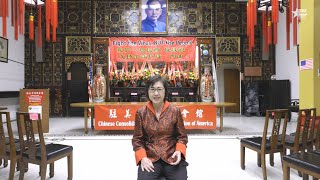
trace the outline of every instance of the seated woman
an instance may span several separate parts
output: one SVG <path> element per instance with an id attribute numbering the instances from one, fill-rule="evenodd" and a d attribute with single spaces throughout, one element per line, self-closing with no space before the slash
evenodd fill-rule
<path id="1" fill-rule="evenodd" d="M 135 151 L 136 163 L 138 166 L 138 180 L 156 180 L 164 176 L 166 179 L 183 180 L 187 180 L 187 171 L 186 166 L 189 164 L 185 161 L 186 153 L 186 145 L 188 140 L 182 116 L 179 108 L 173 106 L 166 100 L 167 90 L 167 83 L 165 79 L 158 75 L 154 75 L 146 84 L 146 94 L 149 101 L 146 106 L 138 110 L 136 114 L 134 132 L 132 140 L 133 150 Z"/>

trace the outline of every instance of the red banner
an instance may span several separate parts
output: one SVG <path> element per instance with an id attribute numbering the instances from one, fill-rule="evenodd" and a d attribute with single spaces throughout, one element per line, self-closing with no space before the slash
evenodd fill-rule
<path id="1" fill-rule="evenodd" d="M 155 62 L 163 61 L 167 62 L 178 61 L 195 61 L 196 38 L 192 37 L 120 37 L 116 38 L 111 38 L 109 43 L 110 47 L 110 57 L 111 61 L 116 62 L 144 62 L 157 61 Z"/>
<path id="2" fill-rule="evenodd" d="M 137 109 L 145 105 L 133 104 L 119 104 L 117 105 L 99 105 L 94 107 L 95 113 L 95 130 L 133 130 L 135 122 L 135 116 Z M 174 104 L 180 108 L 184 121 L 185 129 L 201 129 L 212 130 L 216 129 L 216 107 L 213 105 L 186 104 L 183 105 L 178 104 Z"/>

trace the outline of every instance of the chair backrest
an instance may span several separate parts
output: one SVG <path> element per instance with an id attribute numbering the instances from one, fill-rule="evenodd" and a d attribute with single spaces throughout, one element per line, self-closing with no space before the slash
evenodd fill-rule
<path id="1" fill-rule="evenodd" d="M 300 148 L 301 149 L 307 149 L 308 146 L 307 145 L 313 146 L 314 136 L 315 127 L 316 117 L 316 109 L 314 108 L 310 108 L 312 109 L 300 109 L 299 112 L 298 116 L 296 132 L 295 134 L 294 147 L 295 152 L 298 152 Z"/>
<path id="2" fill-rule="evenodd" d="M 4 157 L 7 155 L 6 152 L 6 148 L 8 141 L 6 137 L 10 138 L 9 139 L 10 149 L 10 154 L 16 153 L 15 141 L 14 140 L 11 124 L 10 117 L 10 113 L 8 112 L 0 112 L 0 157 Z M 5 130 L 4 126 L 5 128 L 4 123 L 6 123 L 7 127 Z M 3 116 L 5 116 L 5 121 L 3 120 Z M 6 134 L 7 131 L 7 136 Z"/>
<path id="3" fill-rule="evenodd" d="M 47 160 L 45 144 L 43 134 L 41 123 L 41 118 L 40 114 L 37 114 L 37 120 L 32 120 L 30 119 L 30 115 L 29 113 L 21 112 L 17 112 L 17 120 L 19 136 L 20 146 L 23 151 L 22 153 L 24 154 L 28 154 L 28 158 L 32 161 L 36 161 L 36 150 L 39 145 L 36 140 L 35 135 L 35 127 L 38 131 L 38 133 L 40 144 L 40 150 L 41 160 L 42 160 L 46 161 Z M 23 132 L 25 132 L 26 139 L 25 140 L 24 136 Z"/>
<path id="4" fill-rule="evenodd" d="M 262 142 L 261 149 L 264 150 L 266 149 L 266 145 L 268 137 L 268 128 L 269 120 L 273 117 L 274 120 L 273 123 L 270 139 L 270 144 L 271 148 L 270 151 L 278 149 L 278 146 L 279 136 L 281 140 L 280 139 L 281 144 L 284 144 L 285 140 L 287 124 L 288 120 L 288 109 L 275 109 L 273 110 L 267 110 L 266 113 L 265 123 L 264 128 Z M 283 118 L 284 116 L 284 120 Z M 282 130 L 281 128 L 282 126 Z"/>
<path id="5" fill-rule="evenodd" d="M 110 97 L 109 100 L 109 102 L 122 102 L 122 98 L 120 97 Z"/>
<path id="6" fill-rule="evenodd" d="M 185 98 L 183 97 L 172 97 L 172 102 L 185 102 Z"/>

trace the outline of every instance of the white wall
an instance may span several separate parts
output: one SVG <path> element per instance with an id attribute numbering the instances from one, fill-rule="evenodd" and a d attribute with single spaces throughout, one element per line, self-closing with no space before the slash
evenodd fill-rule
<path id="1" fill-rule="evenodd" d="M 293 35 L 292 23 L 291 26 L 291 31 L 290 29 L 291 36 L 290 40 L 291 45 L 290 50 L 286 50 L 286 12 L 282 13 L 281 12 L 279 16 L 278 35 L 278 43 L 276 47 L 276 79 L 279 80 L 289 79 L 291 83 L 291 99 L 299 99 L 299 68 L 297 60 L 297 47 L 293 45 L 293 38 L 292 33 Z"/>
<path id="2" fill-rule="evenodd" d="M 18 91 L 24 87 L 24 35 L 19 35 L 18 41 L 14 40 L 14 29 L 11 25 L 11 1 L 7 1 L 9 2 L 9 17 L 7 17 L 7 28 L 8 50 L 8 58 L 23 64 L 16 63 L 9 60 L 7 63 L 0 62 L 0 92 L 7 91 Z M 15 112 L 19 110 L 19 98 L 0 98 L 0 106 L 8 107 L 8 109 L 11 113 L 11 119 L 15 119 Z M 2 17 L 0 17 L 0 36 L 2 36 L 2 21 Z"/>
<path id="3" fill-rule="evenodd" d="M 3 91 L 18 91 L 22 88 L 24 88 L 24 35 L 19 35 L 18 41 L 14 40 L 14 29 L 11 25 L 11 1 L 7 1 L 9 2 L 9 17 L 7 17 L 7 28 L 8 50 L 8 58 L 15 61 L 22 63 L 23 64 L 16 63 L 9 60 L 8 63 L 6 63 L 0 62 L 0 92 Z M 0 36 L 4 35 L 3 34 L 2 29 L 3 24 L 2 21 L 2 16 L 0 19 Z"/>

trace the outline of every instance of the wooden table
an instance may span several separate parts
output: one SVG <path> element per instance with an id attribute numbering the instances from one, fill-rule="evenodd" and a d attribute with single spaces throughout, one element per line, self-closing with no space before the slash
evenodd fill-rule
<path id="1" fill-rule="evenodd" d="M 70 105 L 71 107 L 75 107 L 84 108 L 84 130 L 86 134 L 88 131 L 88 110 L 90 107 L 92 114 L 94 111 L 94 106 L 97 105 L 116 105 L 120 103 L 123 104 L 132 104 L 132 102 L 103 102 L 99 103 L 93 102 L 82 102 L 78 103 L 71 103 Z M 196 103 L 215 105 L 220 111 L 220 127 L 219 129 L 221 133 L 223 130 L 223 115 L 224 109 L 225 107 L 229 107 L 236 106 L 236 103 L 226 102 L 222 102 L 218 103 L 212 102 L 207 103 L 205 102 L 176 102 L 172 104 L 180 103 L 182 104 L 186 103 L 187 104 L 198 104 Z M 134 104 L 143 105 L 147 104 L 145 103 L 147 102 L 134 102 Z M 94 129 L 93 122 L 93 116 L 91 116 L 91 128 Z"/>
<path id="2" fill-rule="evenodd" d="M 221 133 L 223 130 L 223 114 L 225 107 L 229 107 L 236 106 L 236 103 L 228 102 L 222 102 L 218 103 L 214 103 L 214 106 L 215 104 L 218 109 L 219 107 L 220 113 L 220 127 L 219 129 Z"/>
<path id="3" fill-rule="evenodd" d="M 9 108 L 5 107 L 0 107 L 0 110 L 7 110 Z"/>

